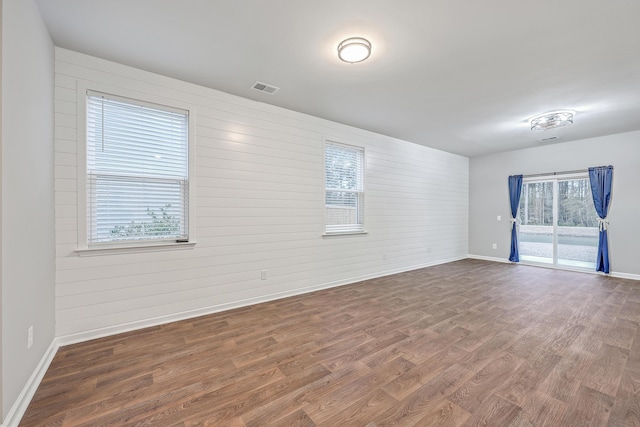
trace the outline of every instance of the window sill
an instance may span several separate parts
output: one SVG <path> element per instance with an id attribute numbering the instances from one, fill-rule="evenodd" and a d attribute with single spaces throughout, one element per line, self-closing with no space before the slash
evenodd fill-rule
<path id="1" fill-rule="evenodd" d="M 182 250 L 193 249 L 197 243 L 192 241 L 190 242 L 167 242 L 148 244 L 142 244 L 127 246 L 113 246 L 93 247 L 78 249 L 75 251 L 80 257 L 93 256 L 110 255 L 131 253 L 152 252 L 159 251 Z"/>
<path id="2" fill-rule="evenodd" d="M 367 235 L 369 233 L 365 230 L 361 230 L 363 231 L 359 231 L 337 232 L 333 232 L 325 233 L 321 236 L 324 238 L 328 238 L 349 237 L 354 237 Z"/>

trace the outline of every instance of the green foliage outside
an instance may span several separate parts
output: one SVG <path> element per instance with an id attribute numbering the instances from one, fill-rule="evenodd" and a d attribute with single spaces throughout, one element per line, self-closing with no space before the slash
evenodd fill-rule
<path id="1" fill-rule="evenodd" d="M 533 182 L 523 184 L 520 202 L 519 214 L 523 225 L 528 225 L 553 226 L 553 184 L 550 182 Z"/>
<path id="2" fill-rule="evenodd" d="M 594 206 L 590 184 L 588 179 L 580 179 L 580 180 L 558 181 L 558 195 L 559 199 L 558 212 L 558 226 L 598 227 L 597 214 Z"/>
<path id="3" fill-rule="evenodd" d="M 170 203 L 160 208 L 159 213 L 149 208 L 146 209 L 146 214 L 150 217 L 150 221 L 138 222 L 133 221 L 129 224 L 125 225 L 115 225 L 111 231 L 112 240 L 139 238 L 153 238 L 176 237 L 180 235 L 180 220 L 169 214 Z"/>
<path id="4" fill-rule="evenodd" d="M 558 218 L 557 225 L 564 227 L 598 227 L 597 216 L 593 203 L 592 195 L 588 179 L 558 180 Z M 533 182 L 523 184 L 519 210 L 519 215 L 523 225 L 548 226 L 553 226 L 553 184 L 549 182 Z"/>

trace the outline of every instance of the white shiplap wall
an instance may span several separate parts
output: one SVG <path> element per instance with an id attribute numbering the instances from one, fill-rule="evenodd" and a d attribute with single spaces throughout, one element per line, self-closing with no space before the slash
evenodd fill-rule
<path id="1" fill-rule="evenodd" d="M 66 343 L 308 291 L 462 258 L 468 253 L 468 159 L 466 158 L 250 100 L 63 49 L 56 48 L 55 124 L 56 174 L 56 335 Z M 196 115 L 196 245 L 195 249 L 82 257 L 77 256 L 77 158 L 78 142 L 76 88 L 80 85 L 106 86 L 175 103 L 192 105 Z M 368 235 L 323 238 L 323 138 L 365 147 L 366 161 L 365 225 Z M 260 280 L 261 269 L 268 270 L 268 280 Z"/>

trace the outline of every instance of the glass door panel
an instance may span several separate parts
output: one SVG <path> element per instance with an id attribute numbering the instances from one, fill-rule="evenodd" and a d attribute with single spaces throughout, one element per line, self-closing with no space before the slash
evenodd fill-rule
<path id="1" fill-rule="evenodd" d="M 554 263 L 553 224 L 553 181 L 523 183 L 519 210 L 520 224 L 519 228 L 520 260 L 543 263 Z"/>
<path id="2" fill-rule="evenodd" d="M 558 265 L 595 269 L 598 240 L 597 216 L 593 203 L 589 180 L 585 179 L 558 180 L 558 212 L 557 233 L 558 237 L 557 260 Z"/>

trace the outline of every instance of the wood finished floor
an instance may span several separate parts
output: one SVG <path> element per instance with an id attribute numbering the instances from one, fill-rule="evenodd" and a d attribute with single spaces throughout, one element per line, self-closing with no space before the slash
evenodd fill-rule
<path id="1" fill-rule="evenodd" d="M 586 274 L 472 260 L 465 260 L 433 267 L 63 347 L 58 351 L 20 425 L 103 426 L 155 425 L 160 426 L 461 426 L 640 426 L 640 282 Z"/>

